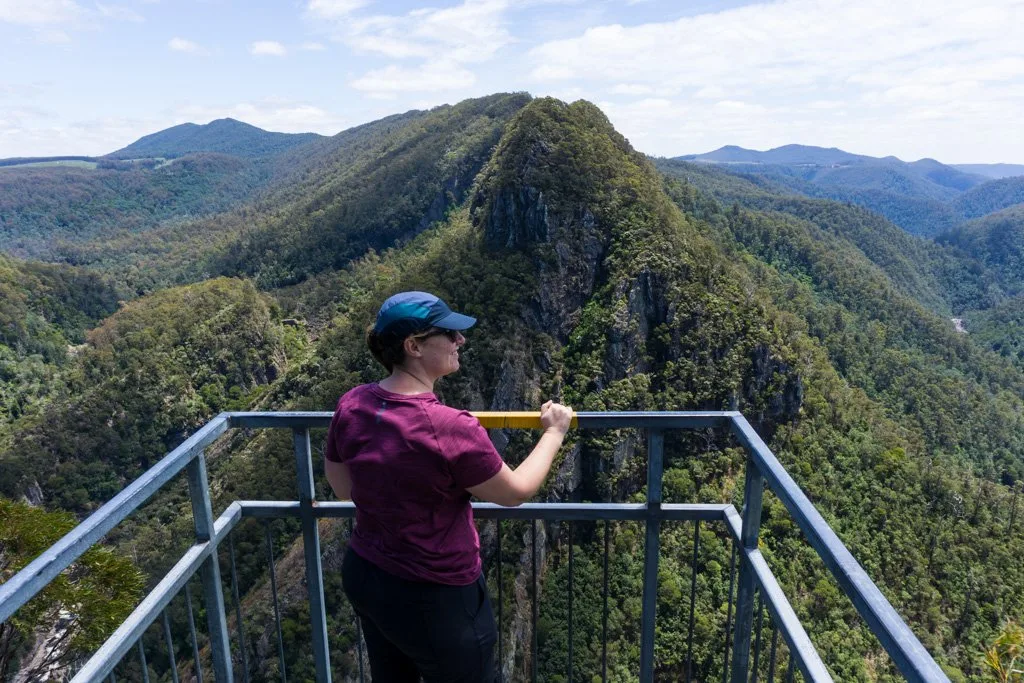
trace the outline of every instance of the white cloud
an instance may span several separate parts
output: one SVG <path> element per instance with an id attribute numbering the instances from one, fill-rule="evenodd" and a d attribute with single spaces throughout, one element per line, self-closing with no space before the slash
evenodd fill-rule
<path id="1" fill-rule="evenodd" d="M 252 55 L 259 55 L 283 57 L 287 54 L 287 50 L 283 44 L 275 41 L 256 41 L 251 44 L 249 50 Z"/>
<path id="2" fill-rule="evenodd" d="M 168 42 L 168 46 L 171 50 L 190 54 L 204 56 L 209 54 L 208 50 L 196 43 L 192 41 L 178 37 L 174 37 Z"/>
<path id="3" fill-rule="evenodd" d="M 609 89 L 609 92 L 613 94 L 630 95 L 649 95 L 653 93 L 655 89 L 651 85 L 633 84 L 617 84 Z"/>
<path id="4" fill-rule="evenodd" d="M 85 13 L 82 7 L 72 0 L 0 0 L 0 22 L 4 22 L 37 26 L 69 22 L 80 19 Z"/>
<path id="5" fill-rule="evenodd" d="M 334 37 L 358 51 L 399 59 L 412 58 L 431 59 L 442 53 L 446 60 L 462 63 L 482 62 L 492 58 L 497 51 L 513 41 L 505 26 L 504 14 L 509 5 L 508 0 L 464 0 L 461 5 L 440 9 L 429 8 L 413 10 L 404 15 L 374 15 L 363 17 L 350 17 L 334 24 Z"/>
<path id="6" fill-rule="evenodd" d="M 346 17 L 354 11 L 369 4 L 369 0 L 310 0 L 307 9 L 307 13 L 314 17 L 331 20 L 342 19 Z"/>
<path id="7" fill-rule="evenodd" d="M 373 70 L 351 82 L 353 88 L 379 96 L 385 96 L 408 92 L 430 92 L 456 90 L 472 86 L 476 81 L 475 74 L 452 62 L 437 61 L 427 63 L 418 67 L 408 68 L 391 65 L 382 69 Z"/>
<path id="8" fill-rule="evenodd" d="M 845 140 L 867 153 L 936 156 L 946 139 L 959 138 L 958 150 L 974 144 L 977 158 L 999 159 L 999 149 L 1010 142 L 1005 125 L 1024 109 L 1024 58 L 1024 0 L 789 0 L 780 0 L 638 26 L 608 25 L 588 27 L 572 38 L 546 42 L 527 52 L 533 89 L 570 86 L 613 95 L 669 98 L 673 106 L 657 106 L 650 101 L 609 103 L 607 111 L 620 130 L 649 153 L 668 154 L 699 151 L 730 143 L 766 146 L 794 142 L 832 146 Z M 1017 140 L 1014 156 L 1024 155 L 1024 140 Z"/>
<path id="9" fill-rule="evenodd" d="M 490 61 L 502 48 L 515 41 L 506 27 L 506 14 L 511 0 L 463 0 L 459 5 L 443 8 L 418 8 L 401 15 L 374 14 L 368 15 L 352 14 L 355 4 L 312 0 L 307 7 L 307 15 L 328 31 L 332 38 L 361 54 L 382 56 L 391 60 L 419 62 L 412 66 L 397 63 L 372 70 L 352 80 L 351 86 L 373 97 L 391 97 L 397 92 L 420 91 L 447 91 L 472 85 L 477 79 L 465 66 Z"/>
<path id="10" fill-rule="evenodd" d="M 312 51 L 323 51 L 327 48 L 324 45 L 318 42 L 306 42 L 301 45 L 301 50 Z"/>
<path id="11" fill-rule="evenodd" d="M 57 29 L 41 29 L 36 31 L 35 35 L 38 42 L 56 45 L 70 43 L 71 39 L 70 35 L 65 31 Z"/>
<path id="12" fill-rule="evenodd" d="M 143 22 L 144 18 L 137 12 L 130 8 L 121 6 L 105 5 L 96 2 L 96 8 L 100 15 L 106 18 L 137 23 Z"/>

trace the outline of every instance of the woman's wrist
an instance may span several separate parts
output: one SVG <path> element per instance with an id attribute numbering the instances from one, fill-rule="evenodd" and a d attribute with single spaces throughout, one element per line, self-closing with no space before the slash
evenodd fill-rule
<path id="1" fill-rule="evenodd" d="M 547 435 L 548 434 L 556 436 L 560 439 L 564 439 L 566 432 L 556 427 L 548 427 L 544 430 L 543 434 Z"/>

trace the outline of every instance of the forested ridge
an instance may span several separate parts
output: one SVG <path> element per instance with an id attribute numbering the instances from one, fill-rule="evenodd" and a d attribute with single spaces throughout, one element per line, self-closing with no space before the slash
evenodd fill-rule
<path id="1" fill-rule="evenodd" d="M 964 222 L 1024 202 L 1024 178 L 1019 175 L 992 179 L 929 159 L 906 163 L 892 157 L 878 159 L 818 148 L 791 145 L 767 152 L 720 150 L 708 154 L 658 160 L 662 166 L 701 166 L 770 186 L 776 191 L 829 199 L 863 206 L 883 216 L 912 234 L 933 237 Z"/>
<path id="2" fill-rule="evenodd" d="M 1009 618 L 1024 619 L 1024 525 L 1016 508 L 1024 466 L 1024 372 L 1020 368 L 1016 269 L 975 244 L 993 242 L 983 225 L 937 243 L 908 234 L 866 208 L 795 194 L 776 180 L 674 161 L 653 163 L 633 150 L 595 105 L 498 95 L 384 120 L 303 147 L 309 154 L 279 163 L 275 182 L 235 209 L 147 233 L 167 240 L 146 255 L 140 235 L 80 244 L 102 255 L 112 282 L 82 269 L 0 260 L 0 279 L 20 295 L 12 321 L 33 310 L 50 327 L 20 328 L 10 337 L 60 369 L 60 382 L 38 392 L 0 430 L 2 495 L 80 514 L 94 508 L 221 409 L 330 410 L 340 392 L 381 375 L 361 340 L 366 325 L 385 296 L 403 289 L 434 290 L 457 309 L 480 318 L 462 354 L 462 371 L 439 385 L 442 401 L 471 409 L 526 410 L 555 395 L 579 410 L 741 410 L 953 680 L 983 680 L 983 652 Z M 762 527 L 763 551 L 836 680 L 899 680 L 895 670 L 776 499 L 767 496 Z M 644 496 L 645 448 L 641 433 L 574 433 L 541 496 L 542 500 L 630 501 Z M 295 498 L 290 434 L 230 434 L 208 453 L 215 512 L 236 498 Z M 670 435 L 666 445 L 665 497 L 668 502 L 741 502 L 743 455 L 725 434 Z M 639 524 L 613 524 L 608 679 L 634 680 L 638 672 L 643 535 Z M 693 526 L 678 524 L 663 528 L 655 678 L 680 681 L 685 675 Z M 722 528 L 705 524 L 700 530 L 693 679 L 720 679 L 731 551 Z M 192 528 L 183 487 L 170 487 L 110 536 L 154 584 L 187 543 Z M 493 524 L 481 524 L 485 568 L 495 600 L 498 562 L 503 562 L 506 662 L 512 681 L 529 678 L 529 604 L 514 585 L 529 570 L 527 526 L 505 525 L 499 559 Z M 567 524 L 541 525 L 540 678 L 555 682 L 566 677 Z M 256 680 L 278 676 L 261 528 L 252 524 L 236 532 L 249 665 Z M 600 637 L 600 526 L 575 524 L 575 680 L 600 677 Z M 313 677 L 300 553 L 293 524 L 276 524 L 287 674 L 296 681 Z M 355 628 L 336 575 L 348 528 L 332 521 L 321 526 L 333 663 L 338 681 L 355 674 Z M 32 299 L 39 274 L 95 278 L 93 288 Z M 530 434 L 499 432 L 493 436 L 512 464 L 528 453 Z M 988 336 L 958 333 L 949 316 L 986 313 Z M 145 293 L 116 310 L 113 282 L 124 288 L 127 269 Z M 188 647 L 181 604 L 171 612 L 178 647 Z M 171 680 L 164 661 L 152 659 L 150 680 Z M 119 675 L 139 676 L 138 662 L 127 662 Z M 992 230 L 1016 246 L 1015 230 Z"/>

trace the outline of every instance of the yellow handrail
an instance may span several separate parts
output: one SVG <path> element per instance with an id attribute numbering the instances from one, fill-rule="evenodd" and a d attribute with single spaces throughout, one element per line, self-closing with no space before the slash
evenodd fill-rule
<path id="1" fill-rule="evenodd" d="M 512 411 L 496 412 L 485 412 L 471 412 L 480 422 L 482 426 L 488 429 L 513 428 L 518 429 L 541 429 L 540 412 L 525 411 L 521 412 Z M 577 418 L 574 412 L 570 425 L 575 428 L 578 424 Z"/>

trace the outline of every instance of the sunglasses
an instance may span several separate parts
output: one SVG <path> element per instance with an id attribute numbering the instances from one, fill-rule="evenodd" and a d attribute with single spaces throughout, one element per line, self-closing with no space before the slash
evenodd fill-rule
<path id="1" fill-rule="evenodd" d="M 446 336 L 448 340 L 454 343 L 458 341 L 460 335 L 460 331 L 437 328 L 435 328 L 419 335 L 414 335 L 414 338 L 423 340 L 432 337 L 442 335 Z"/>

